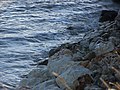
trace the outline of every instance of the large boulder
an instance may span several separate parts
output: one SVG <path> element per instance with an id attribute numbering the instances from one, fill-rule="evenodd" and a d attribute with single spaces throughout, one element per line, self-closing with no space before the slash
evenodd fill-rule
<path id="1" fill-rule="evenodd" d="M 56 84 L 55 79 L 50 79 L 52 80 L 49 80 L 39 84 L 32 88 L 32 90 L 63 90 L 59 88 Z"/>
<path id="2" fill-rule="evenodd" d="M 86 68 L 83 67 L 79 65 L 74 65 L 70 67 L 63 73 L 58 77 L 57 77 L 56 81 L 59 87 L 64 90 L 66 89 L 66 86 L 67 85 L 71 88 L 73 89 L 71 90 L 75 90 L 78 85 L 79 87 L 79 83 L 78 78 L 79 78 L 87 74 L 90 75 L 91 73 L 91 71 Z M 65 86 L 65 83 L 63 83 L 63 79 L 64 79 L 66 83 L 66 84 Z M 64 78 L 62 79 L 60 78 Z"/>
<path id="3" fill-rule="evenodd" d="M 21 81 L 19 86 L 22 87 L 26 87 L 27 86 L 31 88 L 38 84 L 50 79 L 54 77 L 53 76 L 49 71 L 47 68 L 47 66 L 39 66 L 39 68 L 33 69 L 27 76 L 27 78 L 26 78 Z"/>
<path id="4" fill-rule="evenodd" d="M 59 74 L 63 73 L 65 71 L 72 66 L 78 63 L 73 61 L 72 52 L 70 50 L 66 49 L 62 49 L 62 50 L 55 54 L 51 57 L 49 58 L 48 63 L 48 68 L 50 72 L 55 72 Z"/>
<path id="5" fill-rule="evenodd" d="M 91 43 L 89 48 L 92 50 L 93 50 L 93 53 L 94 51 L 97 56 L 98 56 L 109 52 L 114 50 L 115 48 L 114 44 L 112 42 L 108 41 L 104 42 L 105 41 L 101 42 L 93 42 Z"/>

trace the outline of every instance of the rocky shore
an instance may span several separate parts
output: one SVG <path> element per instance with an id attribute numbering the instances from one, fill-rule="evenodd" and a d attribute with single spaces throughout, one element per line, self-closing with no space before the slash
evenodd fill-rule
<path id="1" fill-rule="evenodd" d="M 58 47 L 51 50 L 50 50 L 48 59 L 42 60 L 38 62 L 36 69 L 32 70 L 29 74 L 25 76 L 25 78 L 21 81 L 17 90 L 104 90 L 108 89 L 113 90 L 119 90 L 120 88 L 120 71 L 119 73 L 120 67 L 120 12 L 116 11 L 102 11 L 101 17 L 100 20 L 100 26 L 98 30 L 92 30 L 86 33 L 83 39 L 77 43 L 70 44 L 68 43 L 62 45 Z"/>

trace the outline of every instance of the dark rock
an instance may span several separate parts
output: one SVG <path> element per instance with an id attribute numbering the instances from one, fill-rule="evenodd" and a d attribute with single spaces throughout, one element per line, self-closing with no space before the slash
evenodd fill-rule
<path id="1" fill-rule="evenodd" d="M 72 51 L 72 52 L 76 52 L 80 49 L 80 45 L 78 43 L 74 43 L 70 44 L 71 43 L 66 43 L 64 44 L 63 44 L 60 46 L 54 48 L 49 51 L 49 57 L 52 56 L 56 53 L 63 49 L 68 49 Z"/>
<path id="2" fill-rule="evenodd" d="M 84 90 L 103 90 L 103 89 L 95 85 L 87 85 Z"/>
<path id="3" fill-rule="evenodd" d="M 118 13 L 117 11 L 114 11 L 102 10 L 100 20 L 99 18 L 99 22 L 112 21 L 114 21 Z"/>
<path id="4" fill-rule="evenodd" d="M 89 53 L 82 59 L 86 60 L 90 60 L 96 57 L 96 56 L 95 52 L 91 52 Z"/>
<path id="5" fill-rule="evenodd" d="M 81 84 L 82 82 L 84 87 L 84 84 L 88 84 L 92 82 L 91 76 L 90 75 L 92 72 L 90 70 L 79 65 L 72 65 L 72 66 L 65 71 L 65 72 L 60 75 L 60 77 L 61 77 L 65 80 L 67 84 L 72 90 L 76 90 L 76 88 L 79 84 L 82 88 Z M 62 83 L 60 78 L 58 77 L 57 76 L 56 82 L 59 87 L 63 90 L 66 88 L 64 84 Z M 82 89 L 83 88 L 79 89 L 82 90 Z"/>
<path id="6" fill-rule="evenodd" d="M 115 19 L 115 20 L 118 30 L 120 29 L 120 9 L 117 16 Z"/>
<path id="7" fill-rule="evenodd" d="M 76 90 L 84 90 L 87 84 L 91 84 L 93 81 L 93 80 L 90 75 L 83 75 L 85 76 L 81 77 L 78 78 L 79 84 L 76 88 Z"/>
<path id="8" fill-rule="evenodd" d="M 113 2 L 118 3 L 120 4 L 120 0 L 112 0 Z"/>
<path id="9" fill-rule="evenodd" d="M 46 60 L 41 60 L 36 64 L 41 65 L 47 65 L 48 63 L 48 59 L 44 59 Z"/>
<path id="10" fill-rule="evenodd" d="M 70 26 L 65 29 L 72 30 L 75 28 L 71 26 Z"/>

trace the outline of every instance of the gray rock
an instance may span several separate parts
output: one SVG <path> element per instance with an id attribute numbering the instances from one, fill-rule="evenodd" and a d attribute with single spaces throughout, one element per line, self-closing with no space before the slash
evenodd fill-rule
<path id="1" fill-rule="evenodd" d="M 120 28 L 120 9 L 116 18 L 115 17 L 116 24 L 119 30 Z"/>
<path id="2" fill-rule="evenodd" d="M 60 77 L 62 77 L 66 82 L 66 84 L 74 90 L 75 90 L 75 87 L 79 85 L 78 78 L 83 76 L 84 75 L 89 74 L 90 76 L 91 72 L 91 71 L 79 65 L 74 65 L 70 67 L 69 67 L 65 72 L 60 75 Z M 66 87 L 64 84 L 63 82 L 62 84 L 62 80 L 58 77 L 57 76 L 56 82 L 60 88 L 64 90 Z"/>
<path id="3" fill-rule="evenodd" d="M 94 53 L 95 52 L 97 56 L 101 55 L 114 50 L 115 47 L 113 43 L 109 41 L 106 41 L 106 42 L 92 43 L 91 42 L 90 49 L 92 45 L 92 49 Z"/>
<path id="4" fill-rule="evenodd" d="M 32 90 L 63 90 L 59 88 L 56 84 L 55 80 L 53 79 L 51 80 L 49 80 L 39 84 L 32 88 Z"/>
<path id="5" fill-rule="evenodd" d="M 103 89 L 99 87 L 94 85 L 92 86 L 89 85 L 85 87 L 84 90 L 103 90 Z"/>
<path id="6" fill-rule="evenodd" d="M 76 61 L 82 61 L 83 59 L 82 58 L 84 55 L 80 52 L 76 52 L 78 53 L 74 53 L 73 56 L 73 60 Z"/>
<path id="7" fill-rule="evenodd" d="M 30 88 L 38 84 L 39 83 L 41 83 L 54 77 L 53 76 L 49 71 L 48 72 L 47 66 L 41 66 L 41 67 L 34 69 L 26 76 L 29 78 L 26 78 L 21 81 L 19 86 L 21 87 L 24 86 L 29 86 Z"/>
<path id="8" fill-rule="evenodd" d="M 78 62 L 74 62 L 72 56 L 71 51 L 67 49 L 64 49 L 62 50 L 51 57 L 50 58 L 48 62 L 48 68 L 50 72 L 55 72 L 59 74 L 63 73 L 65 71 L 69 68 L 77 63 Z"/>

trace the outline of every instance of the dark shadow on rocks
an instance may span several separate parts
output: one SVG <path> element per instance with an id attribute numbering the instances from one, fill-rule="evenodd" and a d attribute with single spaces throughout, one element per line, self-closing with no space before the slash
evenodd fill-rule
<path id="1" fill-rule="evenodd" d="M 118 13 L 119 12 L 115 11 L 110 10 L 112 11 L 106 10 L 102 10 L 100 20 L 99 18 L 99 22 L 112 21 L 114 21 L 116 17 L 118 14 Z"/>

